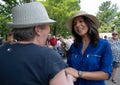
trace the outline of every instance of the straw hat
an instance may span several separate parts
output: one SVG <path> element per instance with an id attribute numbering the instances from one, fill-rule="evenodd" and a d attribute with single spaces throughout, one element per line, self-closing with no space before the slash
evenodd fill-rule
<path id="1" fill-rule="evenodd" d="M 12 8 L 12 12 L 13 22 L 8 22 L 8 25 L 13 28 L 20 28 L 29 27 L 42 24 L 56 22 L 54 20 L 50 19 L 44 6 L 39 2 L 31 2 L 29 3 L 28 3 L 18 6 Z"/>
<path id="2" fill-rule="evenodd" d="M 86 13 L 88 12 L 83 11 L 79 11 L 74 15 L 73 16 L 73 17 L 67 21 L 66 25 L 68 30 L 70 30 L 71 32 L 73 19 L 79 16 L 85 16 L 89 18 L 89 19 L 93 21 L 93 23 L 97 26 L 95 27 L 99 27 L 99 22 L 97 18 L 93 15 Z"/>

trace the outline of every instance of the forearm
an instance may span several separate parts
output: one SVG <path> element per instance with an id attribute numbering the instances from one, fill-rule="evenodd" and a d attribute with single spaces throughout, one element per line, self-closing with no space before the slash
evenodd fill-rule
<path id="1" fill-rule="evenodd" d="M 89 80 L 104 80 L 108 79 L 109 76 L 108 73 L 103 72 L 103 71 L 89 72 L 85 72 L 83 71 L 81 76 L 79 75 L 78 70 L 77 70 L 73 68 L 70 67 L 66 69 L 66 73 L 70 74 L 76 78 L 81 78 Z"/>
<path id="2" fill-rule="evenodd" d="M 66 74 L 69 85 L 74 85 L 73 80 L 74 82 L 74 79 L 72 75 L 68 74 L 67 75 Z"/>
<path id="3" fill-rule="evenodd" d="M 102 71 L 97 71 L 95 72 L 83 72 L 81 78 L 89 80 L 104 80 L 108 79 L 108 75 L 109 77 L 108 73 L 106 73 Z"/>

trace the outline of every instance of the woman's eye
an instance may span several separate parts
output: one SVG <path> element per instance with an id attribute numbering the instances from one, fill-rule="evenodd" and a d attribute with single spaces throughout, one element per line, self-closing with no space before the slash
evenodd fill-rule
<path id="1" fill-rule="evenodd" d="M 84 20 L 79 20 L 80 23 L 84 22 L 82 21 Z"/>

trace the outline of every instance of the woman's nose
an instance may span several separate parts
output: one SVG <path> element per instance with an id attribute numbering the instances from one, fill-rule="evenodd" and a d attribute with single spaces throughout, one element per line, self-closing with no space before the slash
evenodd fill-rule
<path id="1" fill-rule="evenodd" d="M 79 22 L 77 22 L 76 25 L 78 27 L 82 24 Z"/>

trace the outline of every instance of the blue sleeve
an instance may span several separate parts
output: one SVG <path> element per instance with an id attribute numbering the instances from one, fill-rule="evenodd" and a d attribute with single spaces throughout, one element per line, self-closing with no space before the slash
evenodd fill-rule
<path id="1" fill-rule="evenodd" d="M 104 52 L 102 56 L 103 56 L 102 59 L 102 63 L 101 70 L 109 74 L 109 79 L 111 77 L 112 71 L 112 66 L 113 58 L 110 44 L 107 42 L 106 41 L 104 48 Z"/>

